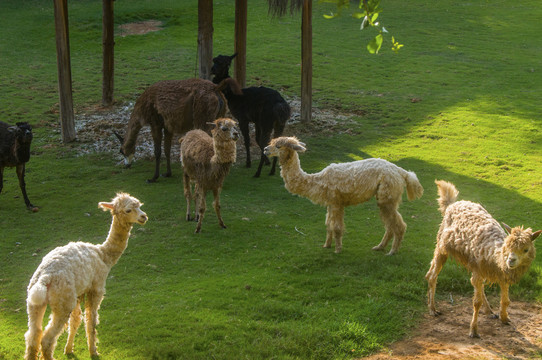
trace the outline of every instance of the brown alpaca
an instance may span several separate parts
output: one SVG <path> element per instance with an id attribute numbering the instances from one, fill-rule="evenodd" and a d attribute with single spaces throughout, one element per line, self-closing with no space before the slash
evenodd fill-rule
<path id="1" fill-rule="evenodd" d="M 344 207 L 359 204 L 375 197 L 380 210 L 380 216 L 385 226 L 386 232 L 381 242 L 372 250 L 384 250 L 392 236 L 394 240 L 389 255 L 397 253 L 407 227 L 398 211 L 398 209 L 405 186 L 409 200 L 413 200 L 422 196 L 424 190 L 413 172 L 409 172 L 385 160 L 379 159 L 368 159 L 346 163 L 332 164 L 316 174 L 307 174 L 300 167 L 298 152 L 305 152 L 305 145 L 293 137 L 279 137 L 271 141 L 264 151 L 267 156 L 278 156 L 286 189 L 291 193 L 305 197 L 313 202 L 327 207 L 326 223 L 327 233 L 325 248 L 331 247 L 332 240 L 335 239 L 335 252 L 339 253 L 342 249 L 342 238 L 344 231 Z"/>
<path id="2" fill-rule="evenodd" d="M 219 195 L 222 189 L 223 182 L 229 171 L 231 166 L 236 160 L 236 142 L 240 136 L 235 120 L 222 118 L 211 123 L 212 138 L 202 130 L 191 130 L 181 140 L 181 160 L 183 168 L 184 195 L 187 203 L 186 221 L 191 221 L 191 202 L 193 197 L 195 202 L 195 218 L 197 222 L 196 233 L 201 231 L 202 222 L 206 208 L 206 194 L 209 190 L 213 191 L 214 199 L 213 206 L 218 218 L 220 227 L 226 228 L 221 216 Z M 192 195 L 191 182 L 195 182 L 194 195 Z"/>
<path id="3" fill-rule="evenodd" d="M 485 283 L 498 283 L 501 289 L 500 316 L 501 321 L 505 324 L 509 323 L 507 308 L 510 303 L 508 292 L 510 284 L 516 283 L 529 268 L 535 257 L 535 248 L 533 242 L 542 232 L 520 227 L 511 228 L 505 224 L 506 233 L 497 222 L 481 205 L 467 201 L 456 201 L 458 192 L 453 184 L 443 181 L 435 181 L 438 187 L 439 199 L 439 209 L 443 217 L 437 236 L 436 246 L 430 268 L 425 277 L 428 282 L 428 307 L 431 315 L 440 315 L 435 306 L 435 293 L 438 275 L 449 255 L 472 273 L 471 282 L 474 288 L 473 307 L 473 315 L 470 327 L 470 337 L 479 337 L 478 330 L 478 314 L 482 304 L 486 313 L 493 317 L 497 317 L 492 311 L 484 292 Z"/>
<path id="4" fill-rule="evenodd" d="M 207 80 L 194 78 L 185 80 L 168 80 L 158 82 L 150 86 L 140 95 L 135 104 L 125 133 L 124 138 L 115 133 L 121 142 L 121 153 L 125 156 L 125 167 L 130 167 L 133 157 L 138 133 L 143 126 L 150 125 L 154 143 L 155 165 L 155 171 L 153 177 L 147 182 L 155 182 L 159 176 L 162 141 L 164 137 L 164 151 L 166 158 L 167 171 L 163 176 L 167 177 L 171 176 L 170 156 L 172 138 L 174 134 L 183 134 L 192 129 L 204 129 L 207 123 L 224 116 L 227 106 L 226 100 L 221 91 L 221 85 L 216 85 Z"/>
<path id="5" fill-rule="evenodd" d="M 25 335 L 26 343 L 25 360 L 37 360 L 40 349 L 44 360 L 52 360 L 58 337 L 68 324 L 68 338 L 64 353 L 73 354 L 74 338 L 82 320 L 81 303 L 85 303 L 85 322 L 89 352 L 92 357 L 98 356 L 96 345 L 96 326 L 98 322 L 98 311 L 105 292 L 105 282 L 112 267 L 116 263 L 126 248 L 131 229 L 135 223 L 143 225 L 147 220 L 147 215 L 139 208 L 143 205 L 135 198 L 121 192 L 110 202 L 100 202 L 99 207 L 112 213 L 112 224 L 106 241 L 100 245 L 83 242 L 72 242 L 64 246 L 56 248 L 46 255 L 32 277 L 28 286 L 27 308 L 28 318 L 28 330 Z M 42 322 L 48 304 L 51 311 L 50 322 L 42 332 Z"/>

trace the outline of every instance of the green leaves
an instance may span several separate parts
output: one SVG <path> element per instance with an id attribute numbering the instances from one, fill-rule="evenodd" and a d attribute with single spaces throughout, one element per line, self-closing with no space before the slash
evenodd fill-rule
<path id="1" fill-rule="evenodd" d="M 383 36 L 381 33 L 375 37 L 367 46 L 367 50 L 372 54 L 377 54 L 379 51 L 382 45 L 383 40 Z"/>
<path id="2" fill-rule="evenodd" d="M 366 48 L 370 54 L 378 54 L 382 46 L 384 38 L 384 34 L 389 32 L 377 21 L 382 10 L 380 7 L 380 0 L 359 0 L 359 7 L 362 11 L 353 12 L 352 17 L 356 19 L 363 19 L 359 30 L 364 30 L 368 28 L 372 28 L 376 29 L 378 33 L 369 43 Z M 332 11 L 331 15 L 324 15 L 324 18 L 331 19 L 339 16 L 341 12 L 344 8 L 349 6 L 349 0 L 320 0 L 320 2 L 329 3 L 334 3 L 337 7 L 338 11 L 335 15 Z M 392 35 L 392 45 L 391 50 L 397 53 L 404 45 L 397 42 Z"/>

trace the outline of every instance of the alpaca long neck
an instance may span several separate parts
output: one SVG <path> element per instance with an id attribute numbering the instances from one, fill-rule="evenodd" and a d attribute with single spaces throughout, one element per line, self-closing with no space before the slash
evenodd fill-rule
<path id="1" fill-rule="evenodd" d="M 313 193 L 318 185 L 314 183 L 315 175 L 313 174 L 308 174 L 301 169 L 298 153 L 294 151 L 290 151 L 285 154 L 281 154 L 280 160 L 281 168 L 281 175 L 284 180 L 286 189 L 291 193 L 311 199 L 311 193 Z"/>
<path id="2" fill-rule="evenodd" d="M 113 216 L 111 227 L 107 238 L 105 242 L 100 245 L 102 252 L 103 261 L 111 267 L 116 264 L 116 263 L 123 253 L 127 246 L 128 241 L 132 227 L 132 224 L 128 224 L 123 222 L 119 220 L 117 216 Z"/>
<path id="3" fill-rule="evenodd" d="M 236 160 L 236 146 L 234 141 L 221 142 L 213 139 L 214 154 L 211 159 L 211 163 L 222 164 L 233 164 Z"/>
<path id="4" fill-rule="evenodd" d="M 28 162 L 30 158 L 30 144 L 27 145 L 18 141 L 16 141 L 14 145 L 14 151 L 11 153 L 15 154 L 16 158 L 15 160 L 15 164 L 19 164 Z"/>
<path id="5" fill-rule="evenodd" d="M 124 143 L 123 145 L 126 150 L 128 150 L 127 153 L 131 154 L 135 152 L 135 147 L 138 135 L 141 128 L 141 125 L 139 121 L 135 116 L 131 116 L 126 133 L 124 139 Z M 132 114 L 136 113 L 135 109 Z"/>

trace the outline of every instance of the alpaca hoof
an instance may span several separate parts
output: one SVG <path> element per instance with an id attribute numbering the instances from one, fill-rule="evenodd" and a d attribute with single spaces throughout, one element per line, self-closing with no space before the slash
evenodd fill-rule
<path id="1" fill-rule="evenodd" d="M 430 310 L 429 313 L 431 316 L 435 316 L 436 317 L 441 315 L 441 312 L 436 310 Z"/>
<path id="2" fill-rule="evenodd" d="M 374 247 L 371 249 L 374 251 L 382 251 L 385 249 L 379 245 Z"/>
<path id="3" fill-rule="evenodd" d="M 160 175 L 163 177 L 167 177 L 165 178 L 170 177 L 172 176 L 171 172 L 167 172 Z"/>
<path id="4" fill-rule="evenodd" d="M 342 249 L 338 248 L 340 249 L 336 249 L 335 252 L 337 254 L 341 253 Z"/>
<path id="5" fill-rule="evenodd" d="M 153 179 L 147 179 L 146 182 L 150 184 L 150 183 L 154 183 L 158 180 L 155 178 L 151 178 Z"/>
<path id="6" fill-rule="evenodd" d="M 392 250 L 385 255 L 387 256 L 391 256 L 397 253 L 395 252 L 397 251 Z"/>
<path id="7" fill-rule="evenodd" d="M 331 245 L 324 244 L 322 247 L 325 248 L 331 248 Z"/>
<path id="8" fill-rule="evenodd" d="M 469 337 L 474 339 L 475 338 L 480 339 L 480 335 L 476 332 L 471 332 L 469 335 Z"/>
<path id="9" fill-rule="evenodd" d="M 255 178 L 259 178 L 260 177 L 260 173 L 256 173 L 256 174 L 252 176 Z"/>

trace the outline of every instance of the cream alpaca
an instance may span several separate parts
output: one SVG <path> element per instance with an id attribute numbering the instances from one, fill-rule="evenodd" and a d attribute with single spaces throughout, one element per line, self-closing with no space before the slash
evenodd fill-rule
<path id="1" fill-rule="evenodd" d="M 438 275 L 449 255 L 455 259 L 472 273 L 471 282 L 474 288 L 473 307 L 473 315 L 470 327 L 470 337 L 479 337 L 478 330 L 478 313 L 482 305 L 488 314 L 495 317 L 491 309 L 484 292 L 484 283 L 498 283 L 501 289 L 500 316 L 502 323 L 509 324 L 507 309 L 510 302 L 508 292 L 510 284 L 516 283 L 528 269 L 535 257 L 535 249 L 533 241 L 539 236 L 542 231 L 532 232 L 531 228 L 525 229 L 519 227 L 511 228 L 504 224 L 508 236 L 498 223 L 481 205 L 467 201 L 456 201 L 458 192 L 453 184 L 443 181 L 436 181 L 439 195 L 439 209 L 443 217 L 437 236 L 436 246 L 433 259 L 429 270 L 426 275 L 428 283 L 428 305 L 430 314 L 435 315 L 439 314 L 435 307 L 435 293 Z"/>
<path id="2" fill-rule="evenodd" d="M 26 343 L 25 360 L 37 360 L 40 347 L 44 360 L 52 360 L 58 337 L 68 323 L 68 338 L 65 350 L 66 355 L 73 353 L 74 338 L 81 321 L 81 302 L 85 303 L 85 323 L 90 356 L 97 356 L 96 340 L 96 326 L 98 322 L 98 310 L 104 295 L 106 279 L 111 268 L 118 260 L 125 249 L 134 223 L 145 224 L 148 216 L 140 209 L 141 203 L 135 198 L 121 192 L 110 202 L 100 202 L 99 207 L 112 213 L 112 222 L 108 237 L 103 244 L 99 245 L 82 242 L 73 242 L 53 250 L 45 256 L 30 281 L 28 288 L 27 309 L 29 330 L 25 333 Z M 42 320 L 48 304 L 51 310 L 51 318 L 46 328 L 42 332 Z"/>
<path id="3" fill-rule="evenodd" d="M 406 187 L 409 201 L 423 196 L 423 189 L 416 176 L 413 172 L 409 172 L 385 160 L 379 159 L 368 159 L 346 163 L 332 164 L 316 174 L 307 174 L 300 167 L 298 152 L 305 152 L 305 145 L 293 137 L 281 137 L 272 140 L 265 150 L 266 156 L 278 156 L 286 189 L 291 193 L 306 197 L 316 204 L 327 206 L 326 224 L 327 235 L 324 247 L 329 248 L 335 238 L 335 252 L 339 253 L 342 249 L 342 238 L 344 231 L 344 207 L 364 203 L 375 196 L 380 210 L 380 215 L 386 230 L 381 242 L 372 250 L 384 250 L 392 236 L 394 240 L 389 255 L 397 253 L 405 232 L 406 226 L 398 210 L 404 188 Z"/>
<path id="4" fill-rule="evenodd" d="M 181 140 L 181 160 L 183 168 L 184 195 L 187 203 L 186 221 L 191 221 L 191 199 L 195 199 L 195 217 L 197 221 L 196 234 L 201 231 L 202 222 L 206 208 L 206 192 L 212 189 L 214 197 L 213 206 L 218 218 L 220 227 L 226 228 L 220 213 L 220 194 L 224 180 L 229 172 L 231 166 L 236 160 L 236 142 L 239 137 L 239 131 L 234 120 L 226 118 L 222 118 L 208 124 L 212 126 L 212 138 L 202 130 L 190 130 Z M 195 182 L 194 195 L 192 197 L 191 182 Z"/>

